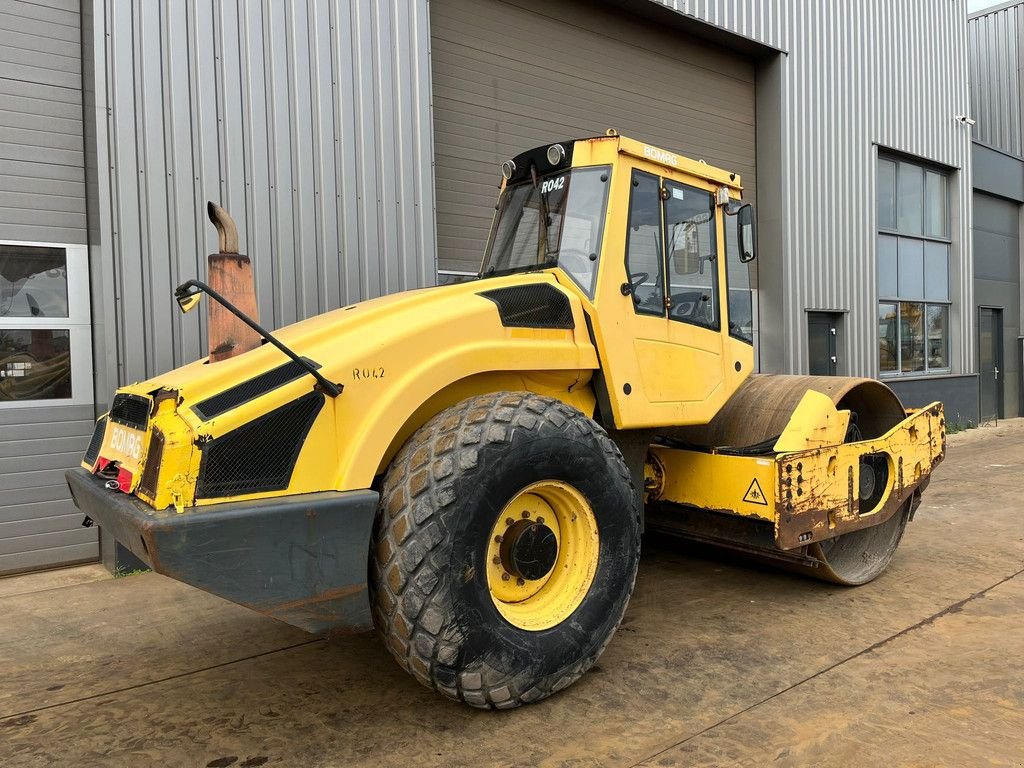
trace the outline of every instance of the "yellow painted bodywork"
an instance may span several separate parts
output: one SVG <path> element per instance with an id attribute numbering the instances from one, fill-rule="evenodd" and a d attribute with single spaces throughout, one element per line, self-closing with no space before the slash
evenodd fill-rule
<path id="1" fill-rule="evenodd" d="M 617 135 L 575 142 L 572 166 L 612 166 L 611 188 L 593 299 L 557 268 L 401 293 L 348 306 L 275 331 L 276 336 L 299 354 L 320 363 L 322 375 L 344 387 L 340 397 L 327 399 L 301 449 L 287 489 L 209 499 L 195 498 L 204 441 L 214 440 L 312 391 L 314 380 L 306 375 L 210 419 L 202 419 L 191 406 L 287 362 L 280 352 L 269 344 L 215 364 L 200 360 L 118 391 L 152 397 L 172 391 L 151 417 L 150 430 L 159 430 L 165 441 L 154 495 L 137 488 L 147 456 L 133 463 L 133 491 L 151 506 L 179 508 L 319 491 L 369 488 L 410 434 L 443 409 L 470 396 L 502 390 L 527 390 L 557 398 L 592 416 L 595 411 L 594 374 L 600 370 L 608 395 L 609 420 L 619 429 L 707 423 L 753 369 L 753 348 L 728 335 L 724 210 L 716 206 L 718 294 L 722 330 L 711 330 L 666 318 L 639 315 L 620 288 L 627 276 L 623 257 L 632 169 L 638 169 L 715 193 L 719 202 L 741 199 L 739 176 Z M 571 330 L 504 327 L 492 301 L 477 294 L 483 291 L 542 282 L 568 295 L 575 327 Z M 109 426 L 99 455 L 111 458 L 112 430 Z"/>
<path id="2" fill-rule="evenodd" d="M 774 452 L 784 453 L 837 445 L 845 441 L 850 420 L 850 412 L 846 410 L 837 410 L 831 398 L 824 394 L 810 389 L 805 394 L 794 411 L 788 423 L 773 447 Z"/>
<path id="3" fill-rule="evenodd" d="M 753 370 L 753 346 L 728 335 L 727 309 L 728 305 L 725 248 L 725 216 L 718 206 L 716 222 L 718 305 L 721 309 L 721 330 L 712 330 L 676 320 L 637 313 L 631 296 L 623 295 L 621 284 L 628 279 L 624 265 L 632 169 L 644 171 L 665 180 L 682 183 L 714 193 L 724 188 L 730 200 L 740 200 L 742 189 L 739 177 L 711 166 L 623 137 L 576 142 L 572 165 L 614 165 L 612 186 L 591 318 L 615 426 L 620 429 L 706 424 Z M 569 287 L 583 295 L 574 284 Z"/>
<path id="4" fill-rule="evenodd" d="M 667 501 L 708 510 L 759 518 L 774 523 L 779 548 L 786 549 L 836 536 L 842 533 L 871 525 L 879 516 L 893 514 L 928 477 L 934 465 L 945 455 L 945 434 L 941 403 L 908 413 L 907 418 L 876 439 L 844 443 L 845 425 L 841 432 L 833 425 L 843 422 L 843 412 L 836 410 L 829 399 L 827 406 L 819 397 L 804 398 L 810 407 L 797 409 L 784 434 L 791 449 L 767 456 L 738 456 L 655 445 L 650 448 L 658 467 L 650 482 L 649 501 Z M 861 509 L 858 495 L 861 456 L 883 453 L 890 465 L 885 491 L 873 509 Z M 832 422 L 832 443 L 823 442 L 822 426 Z"/>
<path id="5" fill-rule="evenodd" d="M 407 437 L 435 413 L 472 395 L 502 390 L 529 390 L 558 398 L 591 415 L 595 400 L 589 382 L 598 362 L 587 333 L 581 302 L 570 295 L 575 326 L 572 330 L 504 328 L 491 300 L 477 295 L 480 291 L 532 283 L 558 284 L 550 272 L 491 279 L 485 285 L 470 283 L 408 292 L 357 304 L 279 330 L 275 336 L 304 355 L 321 363 L 321 374 L 344 387 L 341 396 L 327 399 L 301 449 L 289 486 L 282 490 L 211 499 L 193 498 L 202 454 L 195 440 L 214 439 L 313 390 L 313 377 L 305 376 L 205 421 L 188 406 L 286 362 L 281 353 L 270 344 L 213 365 L 200 361 L 118 391 L 149 396 L 161 390 L 175 391 L 180 405 L 168 399 L 150 425 L 177 439 L 164 445 L 157 496 L 143 499 L 160 509 L 174 503 L 175 494 L 185 506 L 331 490 L 367 489 Z M 112 431 L 109 427 L 100 456 L 108 456 Z"/>

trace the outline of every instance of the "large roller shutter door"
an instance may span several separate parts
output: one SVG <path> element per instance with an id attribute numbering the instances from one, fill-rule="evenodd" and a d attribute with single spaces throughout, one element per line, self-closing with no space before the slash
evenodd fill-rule
<path id="1" fill-rule="evenodd" d="M 492 216 L 501 162 L 523 150 L 555 140 L 602 134 L 608 128 L 742 174 L 748 200 L 754 200 L 755 142 L 754 64 L 739 55 L 674 30 L 662 29 L 620 11 L 591 2 L 532 0 L 431 0 L 431 17 L 439 266 L 442 270 L 477 271 Z"/>

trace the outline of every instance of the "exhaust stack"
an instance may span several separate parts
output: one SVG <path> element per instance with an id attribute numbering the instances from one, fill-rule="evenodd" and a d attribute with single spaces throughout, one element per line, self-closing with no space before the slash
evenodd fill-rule
<path id="1" fill-rule="evenodd" d="M 210 286 L 256 322 L 259 320 L 252 263 L 248 256 L 238 253 L 239 245 L 237 228 L 232 218 L 222 207 L 211 201 L 207 205 L 208 217 L 217 230 L 219 239 L 219 252 L 208 256 L 208 278 Z M 217 302 L 208 302 L 208 320 L 209 358 L 211 363 L 227 359 L 260 346 L 261 340 L 258 334 Z"/>

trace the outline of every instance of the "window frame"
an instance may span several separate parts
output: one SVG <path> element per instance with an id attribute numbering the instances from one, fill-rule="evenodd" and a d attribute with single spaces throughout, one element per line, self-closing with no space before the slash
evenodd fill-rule
<path id="1" fill-rule="evenodd" d="M 725 264 L 724 276 L 726 303 L 725 308 L 729 337 L 754 347 L 757 334 L 757 290 L 753 287 L 739 288 L 733 289 L 730 280 L 730 270 L 731 264 L 729 256 L 730 231 L 736 227 L 731 228 L 730 223 L 737 218 L 723 210 L 722 220 L 723 226 L 723 239 L 721 248 Z M 733 325 L 731 294 L 733 290 L 748 294 L 750 299 L 751 323 L 751 335 L 749 339 L 732 329 Z M 737 241 L 737 262 L 739 266 L 748 270 L 748 283 L 750 265 L 755 262 L 743 262 L 738 259 L 739 244 Z"/>
<path id="2" fill-rule="evenodd" d="M 880 150 L 876 155 L 875 172 L 877 181 L 881 160 L 895 163 L 894 212 L 895 227 L 882 226 L 878 212 L 879 192 L 876 183 L 875 204 L 875 266 L 876 270 L 874 320 L 876 338 L 875 357 L 880 378 L 897 379 L 952 374 L 952 337 L 951 260 L 953 250 L 951 208 L 952 171 L 930 162 Z M 947 308 L 946 347 L 947 366 L 935 368 L 928 366 L 928 355 L 924 354 L 924 369 L 919 371 L 902 371 L 902 305 L 906 304 L 922 304 L 924 323 L 923 338 L 927 346 L 927 319 L 929 306 L 942 306 Z M 922 296 L 914 298 L 900 296 L 899 279 L 899 240 L 913 240 L 921 243 L 922 254 L 926 253 L 928 243 L 942 244 L 946 249 L 946 300 L 926 298 L 927 272 L 924 266 L 922 273 Z M 921 191 L 922 197 L 920 234 L 899 230 L 899 180 L 901 163 L 920 168 L 922 183 Z M 878 329 L 881 304 L 896 304 L 896 371 L 881 370 Z M 944 180 L 945 198 L 943 206 L 945 236 L 927 235 L 927 176 L 929 172 L 942 176 Z M 877 277 L 880 266 L 880 239 L 882 235 L 894 237 L 896 246 L 896 294 L 884 293 L 879 288 Z"/>
<path id="3" fill-rule="evenodd" d="M 661 282 L 662 302 L 660 312 L 656 312 L 649 309 L 641 309 L 635 298 L 635 287 L 631 290 L 634 313 L 641 316 L 667 318 L 668 310 L 664 299 L 666 295 L 666 248 L 664 240 L 664 212 L 661 191 L 663 187 L 663 177 L 659 174 L 638 168 L 632 168 L 630 174 L 630 192 L 627 212 L 626 235 L 623 251 L 623 261 L 627 278 L 632 287 L 632 273 L 630 269 L 630 243 L 633 233 L 633 226 L 634 200 L 638 194 L 639 184 L 634 182 L 639 174 L 653 178 L 657 185 L 657 197 L 659 216 L 658 234 L 659 258 L 659 266 L 661 273 L 655 283 Z"/>
<path id="4" fill-rule="evenodd" d="M 708 190 L 661 176 L 661 189 L 667 191 L 672 184 L 685 190 L 707 195 L 710 205 L 709 229 L 713 256 L 713 260 L 707 266 L 705 271 L 711 273 L 711 284 L 709 290 L 714 302 L 714 312 L 713 321 L 709 324 L 702 323 L 682 317 L 673 317 L 671 306 L 666 306 L 667 316 L 670 321 L 686 323 L 695 327 L 716 332 L 721 331 L 722 317 L 719 272 L 719 263 L 722 257 L 720 253 L 718 231 L 718 221 L 719 215 L 714 193 Z M 671 300 L 672 260 L 669 241 L 667 208 L 673 198 L 670 193 L 661 195 L 662 245 L 663 254 L 664 296 Z"/>
<path id="5" fill-rule="evenodd" d="M 67 330 L 69 334 L 69 348 L 71 352 L 71 398 L 0 401 L 0 410 L 11 410 L 28 408 L 94 405 L 92 346 L 92 331 L 90 297 L 90 280 L 88 260 L 88 246 L 80 244 L 2 239 L 0 244 L 18 247 L 62 248 L 66 254 L 68 317 L 0 317 L 0 328 L 14 330 Z"/>

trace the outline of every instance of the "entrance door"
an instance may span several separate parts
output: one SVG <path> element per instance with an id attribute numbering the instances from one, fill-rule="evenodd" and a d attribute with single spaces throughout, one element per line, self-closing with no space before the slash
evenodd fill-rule
<path id="1" fill-rule="evenodd" d="M 1002 309 L 979 307 L 978 336 L 980 392 L 980 421 L 984 422 L 1003 417 L 1003 405 L 1001 377 L 1003 369 L 1002 346 Z"/>
<path id="2" fill-rule="evenodd" d="M 811 375 L 833 376 L 837 374 L 837 364 L 838 360 L 837 347 L 839 317 L 836 313 L 816 312 L 808 312 L 808 333 L 809 371 Z"/>

